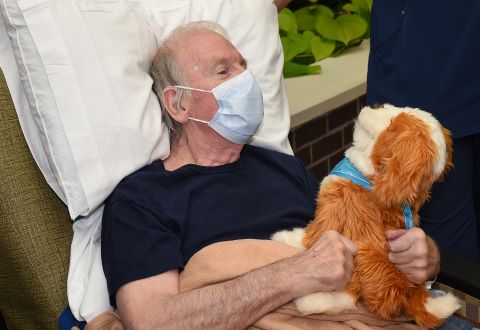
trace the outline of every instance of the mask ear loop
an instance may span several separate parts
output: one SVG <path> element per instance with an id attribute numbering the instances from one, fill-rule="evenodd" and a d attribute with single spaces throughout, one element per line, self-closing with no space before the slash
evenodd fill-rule
<path id="1" fill-rule="evenodd" d="M 212 93 L 211 91 L 200 89 L 191 87 L 176 85 L 172 87 L 179 88 L 189 90 L 203 92 Z"/>
<path id="2" fill-rule="evenodd" d="M 213 94 L 212 91 L 211 91 L 200 89 L 195 88 L 191 87 L 176 85 L 172 87 L 178 88 L 195 91 L 211 93 Z M 211 122 L 203 120 L 192 117 L 188 117 L 189 119 L 197 122 L 203 123 L 208 125 Z"/>
<path id="3" fill-rule="evenodd" d="M 188 117 L 189 119 L 194 121 L 206 124 L 208 124 L 211 122 L 203 120 L 192 117 Z"/>

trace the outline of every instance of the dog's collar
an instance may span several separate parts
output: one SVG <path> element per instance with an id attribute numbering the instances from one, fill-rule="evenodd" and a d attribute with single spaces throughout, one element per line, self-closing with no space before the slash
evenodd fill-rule
<path id="1" fill-rule="evenodd" d="M 354 183 L 362 186 L 368 190 L 372 190 L 372 185 L 371 181 L 362 174 L 351 162 L 346 156 L 331 170 L 330 174 L 351 180 Z M 413 227 L 414 223 L 411 209 L 409 205 L 405 202 L 401 207 L 403 212 L 405 223 L 406 228 L 409 229 Z"/>

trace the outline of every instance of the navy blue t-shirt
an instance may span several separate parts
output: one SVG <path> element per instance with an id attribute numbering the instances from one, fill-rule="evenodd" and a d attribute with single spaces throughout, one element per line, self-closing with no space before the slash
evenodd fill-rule
<path id="1" fill-rule="evenodd" d="M 368 71 L 367 98 L 370 105 L 377 103 L 390 103 L 396 106 L 404 106 L 417 107 L 432 113 L 446 127 L 452 131 L 454 138 L 459 138 L 480 132 L 480 42 L 480 0 L 446 1 L 423 0 L 374 0 L 371 17 L 371 47 Z"/>
<path id="2" fill-rule="evenodd" d="M 221 241 L 250 238 L 257 239 L 267 239 L 278 230 L 304 226 L 313 218 L 316 194 L 319 187 L 317 179 L 294 157 L 273 151 L 250 146 L 245 146 L 238 161 L 230 164 L 212 167 L 206 167 L 190 164 L 168 172 L 161 161 L 157 161 L 130 175 L 121 182 L 106 202 L 103 217 L 102 240 L 102 260 L 111 300 L 115 305 L 115 294 L 120 287 L 128 282 L 153 276 L 169 270 L 183 267 L 193 254 L 209 244 Z"/>

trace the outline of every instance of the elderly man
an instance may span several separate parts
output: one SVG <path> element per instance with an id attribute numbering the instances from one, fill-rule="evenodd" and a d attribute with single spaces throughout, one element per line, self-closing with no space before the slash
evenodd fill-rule
<path id="1" fill-rule="evenodd" d="M 149 329 L 180 329 L 245 328 L 267 313 L 296 298 L 313 292 L 342 290 L 350 280 L 356 248 L 354 243 L 333 231 L 324 233 L 312 248 L 296 255 L 252 271 L 229 281 L 179 293 L 179 274 L 192 255 L 204 247 L 215 242 L 246 238 L 267 239 L 278 230 L 303 226 L 313 217 L 318 182 L 295 157 L 245 144 L 258 128 L 263 116 L 262 94 L 243 57 L 228 40 L 218 33 L 200 24 L 193 24 L 178 29 L 164 42 L 154 60 L 152 71 L 155 82 L 155 90 L 161 102 L 164 118 L 171 135 L 171 153 L 167 160 L 154 162 L 123 180 L 106 203 L 103 221 L 102 242 L 102 257 L 112 303 L 116 306 L 126 328 Z M 389 232 L 391 259 L 412 282 L 420 283 L 437 273 L 439 260 L 436 245 L 417 228 L 406 232 Z"/>

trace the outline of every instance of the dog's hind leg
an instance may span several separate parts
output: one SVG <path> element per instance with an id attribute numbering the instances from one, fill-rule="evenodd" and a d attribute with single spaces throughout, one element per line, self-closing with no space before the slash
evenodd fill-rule
<path id="1" fill-rule="evenodd" d="M 351 281 L 344 292 L 319 292 L 295 299 L 294 303 L 297 309 L 304 315 L 319 313 L 334 315 L 349 312 L 356 309 L 356 302 L 357 302 L 360 289 L 360 284 L 358 280 L 358 276 L 356 272 L 354 272 Z"/>
<path id="2" fill-rule="evenodd" d="M 460 306 L 458 299 L 453 294 L 449 293 L 443 296 L 435 297 L 431 297 L 428 291 L 423 287 L 417 287 L 412 289 L 409 295 L 408 302 L 407 313 L 415 318 L 417 324 L 428 328 L 432 328 L 438 326 L 443 323 L 443 321 L 454 313 Z"/>
<path id="3" fill-rule="evenodd" d="M 387 255 L 388 251 L 370 246 L 360 245 L 356 260 L 356 270 L 361 278 L 362 292 L 362 302 L 369 311 L 385 319 L 390 319 L 405 314 L 413 317 L 419 325 L 429 328 L 437 326 L 441 324 L 443 320 L 451 315 L 460 307 L 457 298 L 450 294 L 442 297 L 432 298 L 424 286 L 415 286 L 390 262 Z"/>

